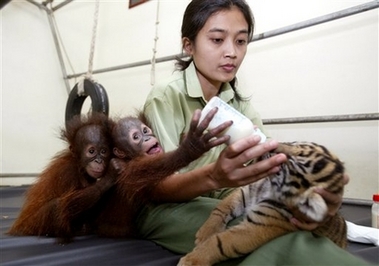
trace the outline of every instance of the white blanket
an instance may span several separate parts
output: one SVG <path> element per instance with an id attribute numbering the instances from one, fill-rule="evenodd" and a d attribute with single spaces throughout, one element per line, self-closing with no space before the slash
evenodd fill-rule
<path id="1" fill-rule="evenodd" d="M 371 244 L 369 243 L 379 246 L 379 229 L 376 228 L 357 225 L 353 223 L 346 221 L 347 227 L 347 237 L 349 241 L 362 243 Z"/>

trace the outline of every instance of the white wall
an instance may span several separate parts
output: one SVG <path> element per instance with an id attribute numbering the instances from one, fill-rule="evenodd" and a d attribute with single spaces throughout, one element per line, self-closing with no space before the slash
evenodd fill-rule
<path id="1" fill-rule="evenodd" d="M 378 9 L 370 11 L 310 28 L 256 42 L 249 45 L 248 53 L 238 75 L 240 87 L 250 95 L 254 104 L 264 118 L 276 118 L 365 113 L 378 113 Z M 64 146 L 58 138 L 60 128 L 63 124 L 67 94 L 46 13 L 28 2 L 14 0 L 1 10 L 1 52 L 2 56 L 1 81 L 2 112 L 1 121 L 1 173 L 39 173 L 52 156 Z M 272 136 L 281 141 L 306 140 L 319 142 L 329 147 L 343 159 L 351 179 L 344 196 L 352 198 L 370 199 L 372 194 L 379 191 L 378 146 L 378 121 L 283 125 L 268 126 Z M 128 10 L 128 0 L 108 1 L 101 0 L 94 63 L 94 69 L 114 66 L 152 59 L 155 33 L 157 1 L 153 0 Z M 256 33 L 260 33 L 364 3 L 369 1 L 327 0 L 312 1 L 290 0 L 250 0 L 257 24 Z M 58 28 L 74 70 L 64 61 L 69 74 L 87 72 L 95 8 L 94 1 L 81 1 L 77 0 L 54 12 Z M 143 105 L 146 96 L 151 88 L 150 81 L 151 65 L 93 75 L 106 88 L 109 97 L 111 115 L 128 114 Z M 188 0 L 160 0 L 157 58 L 180 53 L 180 28 L 182 15 Z M 156 79 L 169 75 L 173 70 L 173 62 L 156 64 Z M 2 185 L 30 183 L 33 179 L 2 178 Z M 69 85 L 73 87 L 77 80 L 72 79 Z"/>

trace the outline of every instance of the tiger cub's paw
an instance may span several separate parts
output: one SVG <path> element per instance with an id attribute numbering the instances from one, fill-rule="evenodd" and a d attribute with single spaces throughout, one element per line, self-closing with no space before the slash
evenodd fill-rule
<path id="1" fill-rule="evenodd" d="M 180 266 L 211 266 L 211 264 L 209 264 L 191 253 L 190 253 L 183 257 L 182 257 L 177 265 Z"/>

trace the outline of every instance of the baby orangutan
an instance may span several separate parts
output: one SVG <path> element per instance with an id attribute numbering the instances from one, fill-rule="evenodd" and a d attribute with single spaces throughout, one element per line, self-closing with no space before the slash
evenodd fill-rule
<path id="1" fill-rule="evenodd" d="M 50 163 L 27 192 L 25 203 L 20 214 L 8 233 L 12 235 L 28 235 L 57 237 L 60 243 L 69 242 L 73 236 L 89 226 L 92 222 L 91 217 L 97 215 L 96 206 L 103 196 L 115 183 L 114 175 L 105 175 L 111 158 L 111 136 L 110 132 L 112 123 L 105 115 L 94 114 L 85 119 L 78 116 L 69 122 L 66 129 L 62 130 L 61 137 L 68 143 L 67 147 L 53 158 Z"/>
<path id="2" fill-rule="evenodd" d="M 154 190 L 161 181 L 198 158 L 204 153 L 213 147 L 219 145 L 228 141 L 229 136 L 215 137 L 232 124 L 231 121 L 226 122 L 214 129 L 204 133 L 214 115 L 217 111 L 217 107 L 210 112 L 200 124 L 199 121 L 201 110 L 197 110 L 193 115 L 189 131 L 183 139 L 180 145 L 176 150 L 165 153 L 151 129 L 147 126 L 145 117 L 141 113 L 138 117 L 126 117 L 118 120 L 112 132 L 115 147 L 113 151 L 117 158 L 112 159 L 111 164 L 119 173 L 115 186 L 106 208 L 104 208 L 99 218 L 99 229 L 98 234 L 108 236 L 132 236 L 137 234 L 134 225 L 135 215 L 140 211 L 142 207 L 154 200 Z"/>

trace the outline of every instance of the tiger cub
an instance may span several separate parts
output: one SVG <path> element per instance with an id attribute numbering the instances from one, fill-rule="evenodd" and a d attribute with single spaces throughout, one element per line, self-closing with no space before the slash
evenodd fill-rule
<path id="1" fill-rule="evenodd" d="M 303 142 L 295 142 L 291 143 L 280 143 L 278 148 L 271 152 L 266 157 L 276 153 L 283 153 L 287 155 L 288 161 L 281 166 L 281 170 L 275 174 L 235 190 L 216 207 L 208 219 L 196 234 L 196 248 L 180 260 L 178 265 L 211 265 L 217 262 L 242 256 L 251 252 L 267 242 L 282 235 L 298 230 L 289 220 L 292 216 L 289 210 L 295 207 L 302 213 L 311 219 L 318 222 L 323 221 L 327 214 L 328 208 L 322 197 L 312 190 L 317 187 L 323 188 L 342 196 L 344 184 L 343 179 L 344 167 L 341 161 L 324 147 L 315 143 Z M 343 249 L 347 246 L 346 225 L 344 220 L 338 213 L 312 233 L 328 237 Z M 226 229 L 226 226 L 231 219 L 242 215 L 246 216 L 240 224 Z"/>

